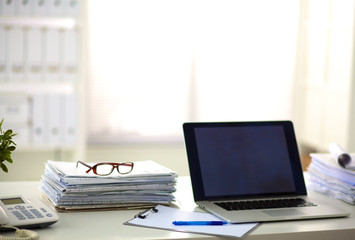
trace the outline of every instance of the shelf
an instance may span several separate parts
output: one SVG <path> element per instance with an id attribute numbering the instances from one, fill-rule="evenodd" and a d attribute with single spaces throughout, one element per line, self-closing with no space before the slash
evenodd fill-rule
<path id="1" fill-rule="evenodd" d="M 75 84 L 70 82 L 56 83 L 48 83 L 50 82 L 45 83 L 37 82 L 25 83 L 21 82 L 15 83 L 4 83 L 0 82 L 0 91 L 1 93 L 5 92 L 9 92 L 13 93 L 13 92 L 29 94 L 46 93 L 51 92 L 49 93 L 67 94 L 74 93 L 75 91 Z"/>
<path id="2" fill-rule="evenodd" d="M 18 146 L 16 147 L 16 151 L 21 152 L 35 152 L 39 151 L 43 152 L 47 151 L 48 152 L 60 150 L 61 151 L 73 151 L 78 146 L 74 145 L 60 145 L 56 146 L 48 145 L 28 145 L 24 146 Z"/>
<path id="3" fill-rule="evenodd" d="M 60 28 L 71 29 L 75 28 L 78 24 L 76 20 L 74 18 L 64 17 L 66 18 L 54 17 L 27 17 L 1 16 L 0 19 L 0 24 L 10 26 L 15 25 L 33 27 L 45 27 L 52 28 L 50 27 Z"/>

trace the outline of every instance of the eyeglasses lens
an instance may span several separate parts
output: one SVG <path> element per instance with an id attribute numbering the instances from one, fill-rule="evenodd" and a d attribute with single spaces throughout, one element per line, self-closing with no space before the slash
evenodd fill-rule
<path id="1" fill-rule="evenodd" d="M 101 165 L 97 165 L 96 168 L 96 173 L 99 175 L 107 175 L 111 174 L 111 171 L 112 173 L 114 167 L 110 164 L 99 164 Z"/>
<path id="2" fill-rule="evenodd" d="M 133 164 L 131 163 L 125 163 L 121 164 L 117 166 L 118 172 L 122 174 L 126 174 L 132 171 L 133 167 Z"/>

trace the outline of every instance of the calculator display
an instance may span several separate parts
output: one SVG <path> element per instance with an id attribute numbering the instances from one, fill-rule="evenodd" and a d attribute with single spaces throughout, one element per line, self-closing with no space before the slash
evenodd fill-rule
<path id="1" fill-rule="evenodd" d="M 18 204 L 22 204 L 25 203 L 22 198 L 16 197 L 18 198 L 10 198 L 4 199 L 0 199 L 1 200 L 3 204 L 8 205 Z"/>

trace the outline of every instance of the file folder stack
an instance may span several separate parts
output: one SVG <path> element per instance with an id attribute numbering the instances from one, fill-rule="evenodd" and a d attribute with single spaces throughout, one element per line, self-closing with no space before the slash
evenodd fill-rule
<path id="1" fill-rule="evenodd" d="M 310 177 L 307 187 L 310 190 L 316 191 L 344 201 L 351 204 L 355 204 L 355 170 L 351 168 L 344 168 L 339 165 L 333 158 L 331 154 L 321 153 L 319 154 L 310 154 L 312 160 L 308 170 Z M 353 162 L 355 159 L 355 155 L 352 154 Z"/>
<path id="2" fill-rule="evenodd" d="M 106 176 L 100 176 L 93 173 L 86 173 L 87 167 L 78 165 L 74 162 L 63 162 L 47 161 L 45 168 L 45 172 L 42 176 L 40 189 L 44 195 L 53 205 L 57 211 L 87 210 L 120 208 L 121 209 L 142 208 L 151 207 L 160 204 L 167 204 L 174 200 L 173 193 L 176 189 L 177 174 L 169 169 L 153 161 L 148 160 L 146 161 L 135 162 L 132 172 L 122 175 L 115 171 L 110 175 Z M 86 163 L 90 165 L 94 165 L 94 163 Z"/>
<path id="3" fill-rule="evenodd" d="M 26 25 L 19 23 L 6 23 L 0 22 L 0 82 L 11 83 L 41 83 L 45 82 L 50 83 L 74 83 L 79 77 L 79 30 L 73 26 L 68 26 L 64 23 L 60 26 L 47 26 L 43 23 L 35 25 Z"/>

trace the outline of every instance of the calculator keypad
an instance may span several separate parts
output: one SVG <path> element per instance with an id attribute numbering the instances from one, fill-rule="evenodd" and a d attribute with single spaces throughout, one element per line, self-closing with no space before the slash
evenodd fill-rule
<path id="1" fill-rule="evenodd" d="M 48 213 L 44 208 L 37 209 L 30 205 L 28 206 L 16 205 L 16 206 L 9 208 L 8 208 L 15 217 L 19 220 L 33 219 L 37 218 L 52 217 L 52 214 Z"/>

